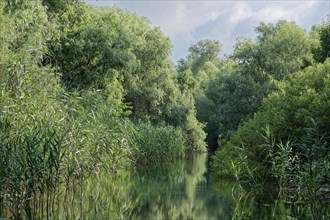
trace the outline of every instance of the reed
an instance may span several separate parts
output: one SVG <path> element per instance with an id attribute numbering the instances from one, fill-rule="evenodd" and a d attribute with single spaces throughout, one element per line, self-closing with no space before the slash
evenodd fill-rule
<path id="1" fill-rule="evenodd" d="M 21 135 L 19 139 L 7 139 L 2 136 L 3 141 L 0 145 L 2 154 L 1 173 L 1 215 L 18 219 L 23 218 L 32 218 L 40 209 L 45 209 L 47 214 L 49 211 L 49 207 L 53 201 L 56 193 L 58 183 L 60 180 L 60 166 L 64 155 L 63 142 L 63 138 L 58 131 L 54 130 L 50 124 L 41 124 L 35 127 L 29 132 Z"/>
<path id="2" fill-rule="evenodd" d="M 73 94 L 66 94 L 66 100 L 62 99 L 51 102 L 47 99 L 43 100 L 39 97 L 28 98 L 16 104 L 14 99 L 7 97 L 3 104 L 3 110 L 0 119 L 1 123 L 0 134 L 0 163 L 0 216 L 18 219 L 23 218 L 48 218 L 58 207 L 57 203 L 64 198 L 77 191 L 76 185 L 81 186 L 85 184 L 89 176 L 100 176 L 101 171 L 116 172 L 120 169 L 131 166 L 132 161 L 131 152 L 134 148 L 133 136 L 135 131 L 134 125 L 128 121 L 110 113 L 105 108 L 111 106 L 102 106 L 97 100 L 93 107 L 87 108 L 81 104 L 81 97 Z M 51 107 L 43 109 L 39 107 L 47 100 Z"/>
<path id="3" fill-rule="evenodd" d="M 176 158 L 184 156 L 186 148 L 185 145 L 185 139 L 182 130 L 171 126 L 167 126 L 157 127 L 150 124 L 140 124 L 138 127 L 138 134 L 137 138 L 138 148 L 135 152 L 136 164 L 158 163 L 161 162 L 172 161 Z"/>

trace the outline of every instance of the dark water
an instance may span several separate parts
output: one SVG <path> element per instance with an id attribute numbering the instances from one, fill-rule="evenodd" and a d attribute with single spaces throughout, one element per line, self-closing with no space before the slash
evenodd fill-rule
<path id="1" fill-rule="evenodd" d="M 178 161 L 170 164 L 144 167 L 132 172 L 122 173 L 118 175 L 104 174 L 94 175 L 82 181 L 73 182 L 69 191 L 65 187 L 54 202 L 51 213 L 47 217 L 59 219 L 146 219 L 261 219 L 330 219 L 330 211 L 326 203 L 322 204 L 318 201 L 305 203 L 303 199 L 290 196 L 279 197 L 275 189 L 270 187 L 257 194 L 253 191 L 248 193 L 238 183 L 221 180 L 213 181 L 209 176 L 209 171 L 207 167 L 208 158 L 207 154 L 199 154 L 184 160 Z M 44 212 L 39 218 L 45 218 Z"/>

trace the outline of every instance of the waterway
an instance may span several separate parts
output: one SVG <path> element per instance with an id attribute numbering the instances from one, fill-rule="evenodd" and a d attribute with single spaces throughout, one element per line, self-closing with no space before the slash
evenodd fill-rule
<path id="1" fill-rule="evenodd" d="M 134 171 L 124 172 L 116 175 L 112 174 L 101 173 L 70 183 L 70 190 L 62 190 L 52 204 L 52 210 L 48 213 L 44 210 L 40 217 L 63 219 L 139 219 L 143 220 L 150 219 L 225 219 L 329 219 L 330 211 L 327 205 L 311 202 L 307 203 L 299 198 L 290 196 L 279 197 L 275 188 L 270 184 L 268 189 L 256 194 L 243 190 L 239 184 L 232 181 L 220 180 L 214 181 L 210 176 L 207 154 L 198 154 L 182 160 L 167 164 L 146 166 L 138 168 Z"/>

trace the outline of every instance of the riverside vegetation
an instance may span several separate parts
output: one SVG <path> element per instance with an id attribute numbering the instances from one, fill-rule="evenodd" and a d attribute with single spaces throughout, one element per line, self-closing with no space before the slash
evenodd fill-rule
<path id="1" fill-rule="evenodd" d="M 157 28 L 151 27 L 147 19 L 118 8 L 94 8 L 77 0 L 15 0 L 0 0 L 0 91 L 0 217 L 20 218 L 42 218 L 52 216 L 61 199 L 69 201 L 76 191 L 95 179 L 103 180 L 106 173 L 114 178 L 120 173 L 133 176 L 134 168 L 149 164 L 167 163 L 192 154 L 209 150 L 216 151 L 212 158 L 212 179 L 235 178 L 238 182 L 239 198 L 265 191 L 265 186 L 271 181 L 282 195 L 289 198 L 290 205 L 300 201 L 307 205 L 310 216 L 319 219 L 330 215 L 328 208 L 323 208 L 329 203 L 330 165 L 330 65 L 328 57 L 330 52 L 330 26 L 328 22 L 314 26 L 309 33 L 294 24 L 284 21 L 273 24 L 261 23 L 256 29 L 257 39 L 238 38 L 233 54 L 220 59 L 221 43 L 211 40 L 203 40 L 190 47 L 188 56 L 175 65 L 170 61 L 171 41 Z M 97 205 L 93 211 L 102 210 L 109 202 L 104 217 L 123 218 L 122 213 L 131 211 L 128 207 L 137 205 L 127 203 L 124 192 L 112 182 L 113 192 L 103 192 L 114 199 Z M 253 218 L 257 214 L 237 211 Z M 87 201 L 95 201 L 100 193 L 91 194 L 97 196 Z M 236 210 L 245 209 L 237 204 Z"/>

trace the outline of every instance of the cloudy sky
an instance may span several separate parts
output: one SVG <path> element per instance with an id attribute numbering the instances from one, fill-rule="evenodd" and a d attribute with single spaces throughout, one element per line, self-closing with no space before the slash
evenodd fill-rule
<path id="1" fill-rule="evenodd" d="M 319 24 L 328 19 L 327 16 L 330 12 L 330 0 L 306 1 L 300 1 L 296 0 L 292 1 L 229 1 L 217 0 L 209 1 L 197 0 L 193 1 L 181 0 L 182 1 L 168 0 L 157 1 L 128 0 L 115 1 L 109 0 L 84 0 L 95 6 L 104 6 L 111 7 L 115 4 L 121 8 L 126 9 L 139 15 L 147 17 L 153 26 L 159 26 L 164 33 L 171 39 L 173 45 L 172 60 L 175 61 L 186 56 L 188 48 L 193 44 L 204 39 L 212 39 L 220 41 L 222 45 L 222 54 L 227 54 L 232 52 L 236 38 L 240 36 L 247 37 L 254 37 L 254 28 L 261 22 L 269 22 L 273 23 L 283 19 L 296 22 L 301 27 L 309 31 L 313 24 Z"/>

